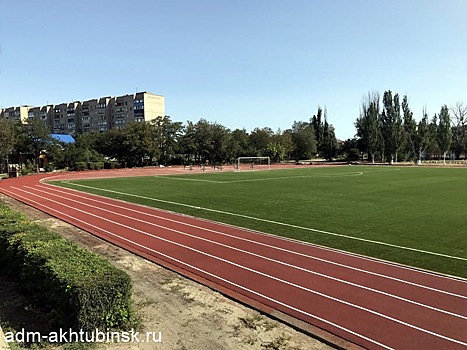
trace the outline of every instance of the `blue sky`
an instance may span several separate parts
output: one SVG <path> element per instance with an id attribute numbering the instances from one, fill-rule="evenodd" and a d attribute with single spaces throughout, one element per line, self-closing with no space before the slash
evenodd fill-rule
<path id="1" fill-rule="evenodd" d="M 164 95 L 166 99 L 166 114 L 178 121 L 205 119 L 218 122 L 232 129 L 270 126 L 273 130 L 290 128 L 294 120 L 307 120 L 316 112 L 318 105 L 327 108 L 329 122 L 335 126 L 337 137 L 343 139 L 354 137 L 354 124 L 363 95 L 374 90 L 382 93 L 389 89 L 402 95 L 407 94 L 416 118 L 420 119 L 423 106 L 427 107 L 430 117 L 444 104 L 452 105 L 458 101 L 467 102 L 467 0 L 428 1 L 316 0 L 165 0 L 141 0 L 137 1 L 105 0 L 56 1 L 48 0 L 0 0 L 0 107 L 51 104 L 144 91 Z"/>

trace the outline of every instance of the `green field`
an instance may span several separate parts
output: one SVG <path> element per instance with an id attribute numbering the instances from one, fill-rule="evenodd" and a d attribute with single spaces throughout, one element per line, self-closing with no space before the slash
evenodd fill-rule
<path id="1" fill-rule="evenodd" d="M 467 278 L 467 169 L 359 166 L 326 167 L 311 167 L 283 170 L 209 173 L 181 175 L 71 181 L 57 183 L 63 186 L 218 221 L 392 261 Z"/>

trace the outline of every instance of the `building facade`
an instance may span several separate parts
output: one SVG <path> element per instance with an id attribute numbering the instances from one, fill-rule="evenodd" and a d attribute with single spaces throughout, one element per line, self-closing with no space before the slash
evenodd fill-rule
<path id="1" fill-rule="evenodd" d="M 131 122 L 146 122 L 161 117 L 165 116 L 165 100 L 164 96 L 153 94 L 149 92 L 136 92 L 138 93 L 114 97 L 105 97 L 83 101 L 76 101 L 54 105 L 48 105 L 40 107 L 25 106 L 5 108 L 0 110 L 0 118 L 5 118 L 26 123 L 34 119 L 43 121 L 49 128 L 52 133 L 75 135 L 91 132 L 100 132 L 115 128 L 121 128 Z"/>
<path id="2" fill-rule="evenodd" d="M 0 110 L 0 117 L 12 120 L 17 121 L 27 122 L 28 118 L 28 113 L 32 106 L 20 106 L 18 107 L 11 107 L 3 109 Z"/>

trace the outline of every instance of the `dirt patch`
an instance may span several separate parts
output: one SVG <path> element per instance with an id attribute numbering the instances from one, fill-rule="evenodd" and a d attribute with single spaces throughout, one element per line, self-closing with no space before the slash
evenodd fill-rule
<path id="1" fill-rule="evenodd" d="M 224 349 L 294 349 L 326 350 L 332 348 L 288 326 L 228 298 L 221 294 L 171 271 L 106 242 L 86 232 L 1 194 L 0 201 L 7 204 L 13 209 L 22 212 L 33 220 L 52 229 L 67 238 L 107 258 L 116 266 L 128 272 L 134 284 L 133 300 L 141 318 L 140 334 L 152 331 L 151 339 L 162 340 L 161 343 L 148 342 L 142 343 L 99 344 L 98 349 L 172 349 L 176 350 L 189 349 L 217 350 Z M 0 274 L 0 323 L 5 331 L 24 328 L 28 330 L 48 331 L 44 328 L 46 313 L 32 306 L 29 300 L 22 295 L 20 286 L 5 276 Z"/>

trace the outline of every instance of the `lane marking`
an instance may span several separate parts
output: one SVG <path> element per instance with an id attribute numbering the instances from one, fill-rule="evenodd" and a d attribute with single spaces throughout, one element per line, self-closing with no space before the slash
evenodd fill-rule
<path id="1" fill-rule="evenodd" d="M 88 188 L 100 191 L 112 193 L 158 202 L 185 207 L 232 216 L 240 217 L 251 220 L 269 223 L 282 226 L 308 231 L 345 238 L 375 244 L 386 246 L 399 249 L 413 251 L 426 254 L 444 257 L 445 258 L 455 259 L 463 261 L 467 261 L 467 258 L 450 255 L 423 250 L 415 248 L 401 246 L 389 243 L 362 238 L 316 229 L 270 220 L 266 219 L 258 218 L 242 214 L 229 212 L 203 207 L 170 201 L 149 197 L 101 188 L 69 182 L 68 185 Z"/>
<path id="2" fill-rule="evenodd" d="M 355 287 L 390 297 L 425 308 L 452 316 L 467 320 L 467 316 L 465 316 L 441 309 L 409 299 L 386 292 L 376 289 L 368 287 L 352 282 L 344 280 L 311 270 L 295 265 L 271 258 L 255 253 L 205 238 L 194 235 L 166 226 L 161 225 L 136 218 L 120 213 L 119 212 L 119 217 L 123 217 L 149 225 L 160 228 L 199 240 L 200 240 L 224 247 L 269 261 L 305 272 Z M 62 196 L 39 190 L 33 187 L 27 186 L 27 188 L 70 201 L 99 210 L 113 214 L 116 212 L 109 210 Z"/>
<path id="3" fill-rule="evenodd" d="M 241 285 L 209 272 L 183 261 L 141 244 L 97 226 L 48 206 L 40 203 L 31 199 L 8 190 L 4 191 L 9 192 L 12 197 L 18 197 L 23 198 L 24 201 L 34 203 L 39 206 L 60 214 L 97 230 L 103 232 L 134 245 L 173 261 L 219 280 L 238 288 L 280 305 L 307 316 L 349 333 L 365 340 L 389 350 L 395 350 L 395 349 L 383 344 L 333 322 L 302 310 L 270 297 Z M 27 191 L 22 191 L 27 193 Z"/>
<path id="4" fill-rule="evenodd" d="M 347 173 L 325 174 L 296 175 L 292 176 L 272 177 L 259 178 L 255 179 L 231 180 L 221 181 L 201 179 L 193 179 L 188 177 L 166 176 L 157 176 L 159 175 L 153 176 L 159 178 L 164 178 L 170 180 L 180 180 L 187 181 L 204 182 L 222 184 L 238 183 L 247 182 L 265 181 L 274 180 L 288 179 L 303 178 L 331 177 L 357 176 L 360 176 L 364 174 L 363 172 L 351 172 Z M 198 174 L 202 176 L 204 174 Z"/>
<path id="5" fill-rule="evenodd" d="M 369 313 L 419 331 L 460 345 L 467 346 L 467 342 L 465 342 L 416 326 L 409 323 L 381 313 L 328 295 L 279 278 L 242 265 L 231 261 L 202 251 L 195 248 L 160 237 L 154 235 L 145 231 L 137 229 L 127 225 L 119 223 L 101 216 L 94 214 L 85 211 L 65 204 L 27 191 L 13 186 L 12 188 L 36 197 L 67 207 L 71 209 L 97 218 L 153 238 L 166 242 L 211 258 L 239 268 L 262 276 L 290 286 L 331 300 Z"/>
<path id="6" fill-rule="evenodd" d="M 160 179 L 167 179 L 183 181 L 202 182 L 213 183 L 220 184 L 224 184 L 228 182 L 223 181 L 219 181 L 203 179 L 198 179 L 179 177 L 173 176 L 159 175 L 155 175 L 152 177 Z"/>
<path id="7" fill-rule="evenodd" d="M 466 296 L 427 286 L 402 279 L 367 270 L 362 269 L 306 254 L 268 244 L 219 231 L 187 223 L 183 221 L 171 219 L 163 216 L 152 214 L 111 203 L 105 202 L 102 199 L 109 201 L 115 201 L 129 205 L 140 206 L 140 204 L 136 204 L 129 202 L 125 202 L 109 197 L 105 197 L 85 192 L 81 192 L 71 189 L 49 184 L 45 185 L 41 184 L 35 186 L 84 199 L 133 212 L 155 218 L 179 224 L 213 233 L 235 239 L 240 240 L 259 245 L 311 259 L 316 260 L 349 269 L 392 280 L 432 291 L 441 293 L 465 299 L 467 299 L 467 294 Z M 408 269 L 413 272 L 427 274 L 436 278 L 447 278 L 461 283 L 465 283 L 465 281 L 430 273 L 424 271 Z M 254 231 L 244 231 L 244 229 L 232 226 L 226 226 L 234 229 L 255 234 L 260 234 Z M 265 235 L 270 239 L 284 240 L 279 236 Z M 161 210 L 153 207 L 142 206 L 144 208 L 156 212 Z M 101 200 L 90 198 L 75 193 L 85 194 L 90 196 L 99 198 Z M 401 266 L 389 264 L 392 267 L 407 269 L 405 266 Z M 368 259 L 358 256 L 350 255 L 356 259 Z M 304 242 L 296 241 L 287 241 L 296 244 L 301 244 Z M 322 249 L 322 247 L 318 247 L 312 246 L 313 248 Z M 378 263 L 387 264 L 387 263 L 378 261 Z M 176 213 L 171 215 L 180 215 Z M 334 250 L 330 252 L 336 253 Z"/>

